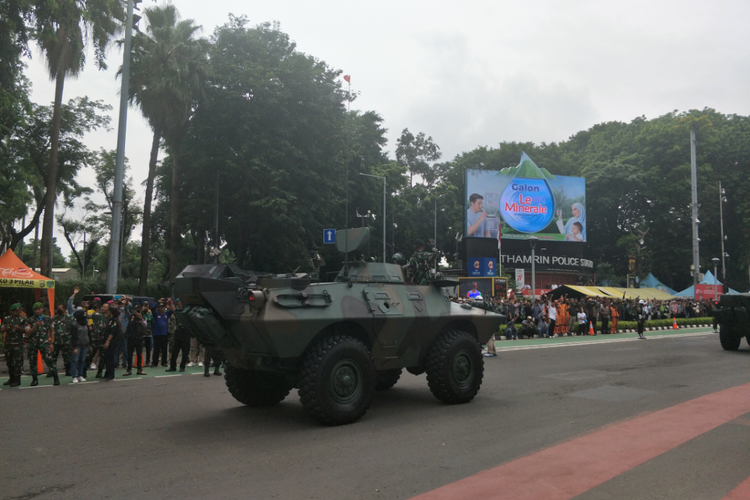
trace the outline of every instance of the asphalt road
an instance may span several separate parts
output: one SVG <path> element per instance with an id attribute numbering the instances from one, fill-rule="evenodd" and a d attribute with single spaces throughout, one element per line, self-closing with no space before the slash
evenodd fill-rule
<path id="1" fill-rule="evenodd" d="M 438 402 L 430 393 L 424 376 L 405 374 L 393 389 L 378 394 L 371 408 L 360 422 L 342 427 L 324 427 L 309 419 L 294 392 L 277 407 L 258 410 L 243 407 L 228 394 L 221 377 L 188 374 L 157 379 L 164 369 L 149 369 L 149 377 L 88 384 L 48 386 L 0 391 L 0 499 L 116 498 L 384 499 L 433 498 L 523 498 L 517 494 L 565 470 L 562 479 L 579 488 L 533 498 L 722 500 L 750 477 L 750 407 L 743 409 L 750 396 L 750 350 L 744 341 L 739 352 L 723 352 L 716 335 L 685 330 L 679 336 L 636 340 L 628 336 L 597 337 L 596 342 L 498 343 L 500 356 L 486 359 L 484 384 L 474 402 L 453 407 Z M 642 435 L 657 442 L 669 430 L 687 435 L 683 443 L 663 448 L 628 442 L 601 444 L 597 437 L 618 432 L 621 425 L 644 430 Z M 702 431 L 691 419 L 698 413 L 711 414 L 724 401 L 738 401 L 738 414 Z M 608 480 L 595 480 L 594 464 L 612 471 Z M 509 477 L 499 475 L 505 469 L 518 471 Z M 671 419 L 661 432 L 664 418 Z"/>

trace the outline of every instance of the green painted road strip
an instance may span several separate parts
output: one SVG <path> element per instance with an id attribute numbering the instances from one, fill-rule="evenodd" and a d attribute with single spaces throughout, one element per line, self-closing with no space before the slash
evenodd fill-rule
<path id="1" fill-rule="evenodd" d="M 525 339 L 515 341 L 509 340 L 495 341 L 496 350 L 507 351 L 560 347 L 566 347 L 635 341 L 645 342 L 658 339 L 714 335 L 710 327 L 701 327 L 697 328 L 687 328 L 676 330 L 657 330 L 644 332 L 645 341 L 638 339 L 637 333 L 624 333 L 589 336 L 591 335 L 569 337 Z"/>

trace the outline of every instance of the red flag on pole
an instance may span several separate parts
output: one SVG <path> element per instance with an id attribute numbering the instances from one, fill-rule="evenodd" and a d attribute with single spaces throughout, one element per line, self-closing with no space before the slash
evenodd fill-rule
<path id="1" fill-rule="evenodd" d="M 344 75 L 344 79 L 347 83 L 351 83 L 351 79 L 350 75 Z"/>

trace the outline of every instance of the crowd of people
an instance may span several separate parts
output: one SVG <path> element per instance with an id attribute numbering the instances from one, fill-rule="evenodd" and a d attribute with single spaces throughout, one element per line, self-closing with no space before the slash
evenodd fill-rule
<path id="1" fill-rule="evenodd" d="M 556 300 L 546 294 L 534 300 L 529 298 L 507 299 L 497 297 L 492 300 L 491 309 L 508 317 L 505 333 L 507 339 L 530 338 L 537 336 L 541 338 L 568 336 L 594 334 L 614 334 L 618 332 L 618 325 L 620 321 L 636 322 L 639 338 L 644 338 L 645 321 L 657 319 L 708 317 L 712 315 L 711 300 L 697 301 L 690 299 L 679 299 L 663 301 L 644 299 L 622 299 L 595 297 L 571 298 L 564 295 Z"/>
<path id="2" fill-rule="evenodd" d="M 179 371 L 184 373 L 186 366 L 204 366 L 204 375 L 209 378 L 212 364 L 214 375 L 221 375 L 222 356 L 220 351 L 191 338 L 188 331 L 177 322 L 174 312 L 182 307 L 179 299 L 162 298 L 154 302 L 146 301 L 136 304 L 131 297 L 115 295 L 113 300 L 105 302 L 98 298 L 75 303 L 80 289 L 76 288 L 65 304 L 58 304 L 51 316 L 47 302 L 35 302 L 31 308 L 33 314 L 27 314 L 19 301 L 10 304 L 10 315 L 4 318 L 0 327 L 10 379 L 4 384 L 15 388 L 20 385 L 23 372 L 24 358 L 28 360 L 32 386 L 38 385 L 37 358 L 41 357 L 48 370 L 47 376 L 54 379 L 53 385 L 61 384 L 57 368 L 58 360 L 61 355 L 67 376 L 72 378 L 72 383 L 86 382 L 89 370 L 96 370 L 96 377 L 108 381 L 114 380 L 117 368 L 124 370 L 123 376 L 132 376 L 134 367 L 137 375 L 146 375 L 144 367 L 156 368 L 160 365 L 169 373 Z"/>
<path id="3" fill-rule="evenodd" d="M 473 288 L 466 293 L 466 297 L 453 297 L 456 302 L 470 302 L 481 307 L 506 316 L 508 320 L 504 330 L 506 340 L 516 340 L 526 338 L 551 338 L 555 337 L 609 334 L 617 334 L 620 321 L 635 322 L 639 339 L 645 339 L 645 323 L 650 320 L 706 317 L 713 316 L 712 300 L 697 301 L 689 298 L 669 300 L 663 300 L 592 297 L 572 298 L 564 295 L 556 299 L 547 294 L 535 299 L 521 297 L 517 298 L 512 294 L 510 299 L 499 297 L 485 299 L 477 289 L 477 284 L 473 283 Z M 494 343 L 489 342 L 485 356 L 490 357 L 497 355 Z M 716 334 L 717 323 L 714 317 L 713 330 Z"/>

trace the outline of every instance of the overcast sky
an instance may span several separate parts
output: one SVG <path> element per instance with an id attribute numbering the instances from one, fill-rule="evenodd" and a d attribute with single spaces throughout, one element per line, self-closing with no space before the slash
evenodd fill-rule
<path id="1" fill-rule="evenodd" d="M 674 110 L 713 108 L 722 113 L 750 115 L 750 4 L 747 0 L 553 1 L 443 1 L 383 0 L 376 2 L 276 0 L 272 2 L 251 2 L 236 0 L 173 0 L 182 17 L 194 19 L 207 38 L 232 15 L 246 15 L 252 25 L 276 20 L 300 50 L 351 76 L 352 90 L 360 93 L 352 109 L 377 111 L 384 119 L 390 155 L 395 157 L 395 142 L 403 128 L 430 135 L 442 150 L 444 161 L 478 146 L 494 146 L 503 141 L 558 142 L 603 121 L 629 121 L 641 115 L 651 119 Z M 84 95 L 111 103 L 113 131 L 93 134 L 86 141 L 91 148 L 115 149 L 119 83 L 113 76 L 123 59 L 120 50 L 112 49 L 108 61 L 111 70 L 98 72 L 91 57 L 79 79 L 66 81 L 64 100 Z M 130 108 L 126 152 L 136 184 L 145 180 L 152 133 L 137 109 Z M 32 82 L 34 102 L 51 103 L 55 91 L 38 51 L 25 72 Z M 151 0 L 143 0 L 141 8 L 157 4 Z"/>

